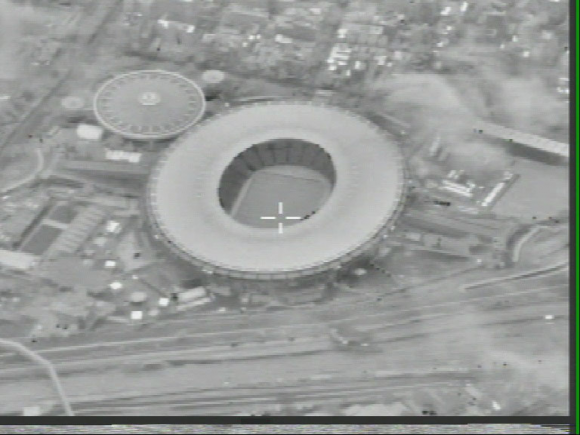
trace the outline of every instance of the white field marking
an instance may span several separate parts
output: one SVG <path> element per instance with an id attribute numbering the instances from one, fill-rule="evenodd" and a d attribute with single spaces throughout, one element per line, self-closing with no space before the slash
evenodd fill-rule
<path id="1" fill-rule="evenodd" d="M 278 213 L 281 217 L 284 213 L 284 209 L 283 202 L 279 202 L 278 205 Z M 279 234 L 283 234 L 284 230 L 284 226 L 282 222 L 278 222 L 278 232 Z M 278 218 L 279 217 L 271 216 L 263 216 L 259 219 L 264 220 L 277 220 Z M 290 220 L 299 220 L 303 219 L 301 217 L 293 216 L 288 216 L 290 217 L 285 217 L 285 219 Z"/>

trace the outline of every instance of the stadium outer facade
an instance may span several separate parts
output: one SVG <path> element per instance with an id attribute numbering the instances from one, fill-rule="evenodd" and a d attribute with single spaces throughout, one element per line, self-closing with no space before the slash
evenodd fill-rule
<path id="1" fill-rule="evenodd" d="M 403 208 L 407 192 L 407 174 L 402 154 L 393 137 L 366 118 L 346 110 L 321 103 L 291 100 L 250 104 L 230 109 L 198 124 L 178 139 L 166 150 L 153 170 L 147 189 L 146 208 L 150 225 L 156 238 L 181 260 L 204 273 L 210 283 L 261 286 L 292 287 L 332 281 L 354 263 L 373 256 L 392 229 Z M 291 227 L 281 236 L 274 230 L 247 227 L 235 221 L 219 205 L 218 192 L 222 175 L 231 160 L 254 145 L 274 138 L 309 140 L 321 147 L 330 155 L 336 170 L 337 180 L 328 200 L 312 218 Z"/>

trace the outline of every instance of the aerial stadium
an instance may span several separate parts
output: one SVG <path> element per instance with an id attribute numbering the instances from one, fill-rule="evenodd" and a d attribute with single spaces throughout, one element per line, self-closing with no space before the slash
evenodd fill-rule
<path id="1" fill-rule="evenodd" d="M 155 236 L 180 258 L 211 276 L 236 280 L 293 282 L 325 276 L 345 268 L 355 260 L 378 248 L 380 241 L 387 237 L 402 208 L 405 196 L 406 176 L 402 155 L 394 139 L 368 120 L 345 110 L 321 104 L 302 101 L 278 101 L 237 107 L 199 123 L 173 143 L 163 154 L 153 171 L 148 185 L 147 210 Z"/>
<path id="2" fill-rule="evenodd" d="M 128 139 L 143 141 L 152 141 L 168 139 L 178 136 L 201 119 L 205 110 L 205 98 L 202 90 L 196 83 L 176 73 L 158 70 L 144 70 L 119 75 L 105 82 L 96 92 L 93 102 L 94 112 L 99 122 L 108 130 Z"/>

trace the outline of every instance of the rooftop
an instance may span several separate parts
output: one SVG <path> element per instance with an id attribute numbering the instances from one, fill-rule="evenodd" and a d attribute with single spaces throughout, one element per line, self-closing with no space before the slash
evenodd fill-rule
<path id="1" fill-rule="evenodd" d="M 192 81 L 175 73 L 158 70 L 138 71 L 120 75 L 104 83 L 97 93 L 94 100 L 94 109 L 99 122 L 106 128 L 122 136 L 137 140 L 155 140 L 171 138 L 178 135 L 196 123 L 203 115 L 205 108 L 205 99 L 202 90 Z"/>
<path id="2" fill-rule="evenodd" d="M 397 145 L 393 139 L 369 121 L 342 109 L 310 103 L 284 101 L 243 106 L 208 120 L 177 141 L 161 158 L 153 173 L 149 188 L 149 210 L 154 223 L 169 246 L 187 260 L 207 269 L 232 276 L 244 277 L 248 274 L 267 279 L 284 279 L 290 275 L 300 276 L 324 271 L 342 264 L 365 250 L 383 234 L 397 214 L 405 185 L 404 165 Z M 291 226 L 281 236 L 275 229 L 249 227 L 236 221 L 221 208 L 217 193 L 222 175 L 234 158 L 254 145 L 280 138 L 288 138 L 318 144 L 331 158 L 337 174 L 337 182 L 329 199 L 317 213 L 306 221 Z"/>

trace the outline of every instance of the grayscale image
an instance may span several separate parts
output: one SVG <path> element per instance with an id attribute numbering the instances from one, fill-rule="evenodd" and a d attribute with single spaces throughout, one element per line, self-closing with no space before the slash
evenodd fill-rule
<path id="1" fill-rule="evenodd" d="M 0 416 L 317 416 L 567 416 L 569 412 L 569 1 L 557 0 L 0 0 Z"/>
<path id="2" fill-rule="evenodd" d="M 455 434 L 459 435 L 474 434 L 547 434 L 561 435 L 572 433 L 567 427 L 553 427 L 525 424 L 498 424 L 432 425 L 420 424 L 412 425 L 400 425 L 338 424 L 322 425 L 318 424 L 296 425 L 262 424 L 200 425 L 202 424 L 174 425 L 163 424 L 155 425 L 142 425 L 123 425 L 91 426 L 70 425 L 50 426 L 44 425 L 0 426 L 0 434 L 73 434 L 193 434 L 320 434 L 324 435 L 337 434 L 367 434 L 371 435 L 380 434 Z"/>

